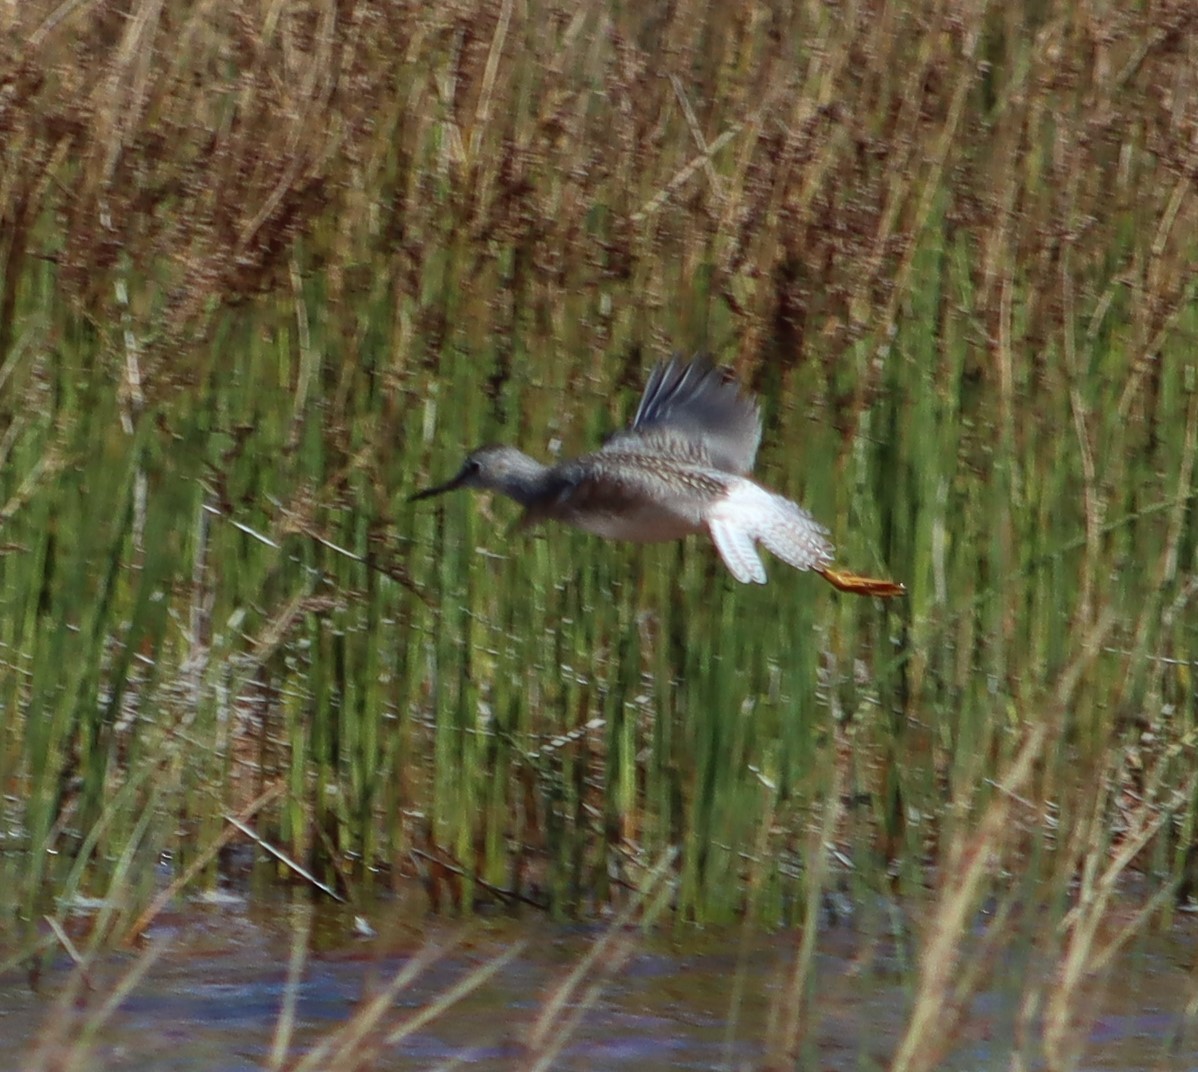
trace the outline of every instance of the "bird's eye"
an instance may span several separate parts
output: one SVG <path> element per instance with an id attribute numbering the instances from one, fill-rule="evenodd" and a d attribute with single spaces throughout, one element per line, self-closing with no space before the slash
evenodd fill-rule
<path id="1" fill-rule="evenodd" d="M 481 471 L 481 464 L 477 459 L 469 458 L 466 462 L 464 467 L 466 474 L 475 474 Z"/>

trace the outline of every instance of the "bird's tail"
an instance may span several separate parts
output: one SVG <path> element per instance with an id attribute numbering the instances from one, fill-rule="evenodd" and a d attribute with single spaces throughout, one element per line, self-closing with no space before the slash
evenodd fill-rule
<path id="1" fill-rule="evenodd" d="M 759 539 L 777 557 L 800 570 L 813 570 L 839 590 L 858 595 L 888 598 L 906 594 L 905 585 L 887 580 L 867 577 L 850 572 L 832 569 L 831 564 L 834 548 L 826 537 L 827 530 L 812 518 L 801 506 L 773 493 L 767 493 L 773 501 L 772 524 L 760 528 Z"/>
<path id="2" fill-rule="evenodd" d="M 839 590 L 855 594 L 888 597 L 902 596 L 907 589 L 900 583 L 867 577 L 831 568 L 835 549 L 828 538 L 827 530 L 800 506 L 746 479 L 736 483 L 708 513 L 707 524 L 713 540 L 725 564 L 739 582 L 765 584 L 766 573 L 756 551 L 756 544 L 760 543 L 775 556 L 795 569 L 814 570 Z"/>
<path id="3" fill-rule="evenodd" d="M 826 530 L 798 505 L 747 480 L 743 480 L 731 488 L 717 505 L 709 511 L 707 522 L 713 541 L 730 572 L 742 583 L 766 583 L 766 572 L 755 550 L 759 542 L 775 556 L 798 570 L 823 569 L 831 564 L 833 552 Z"/>

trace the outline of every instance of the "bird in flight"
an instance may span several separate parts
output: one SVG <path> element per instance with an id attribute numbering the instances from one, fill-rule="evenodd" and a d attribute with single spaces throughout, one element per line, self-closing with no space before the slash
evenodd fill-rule
<path id="1" fill-rule="evenodd" d="M 642 542 L 664 542 L 707 531 L 729 572 L 741 583 L 766 584 L 767 576 L 757 550 L 759 544 L 793 568 L 814 571 L 843 592 L 884 597 L 902 596 L 905 585 L 833 569 L 834 551 L 826 530 L 802 507 L 749 478 L 761 438 L 762 424 L 758 401 L 741 391 L 727 373 L 702 356 L 686 361 L 677 356 L 654 366 L 630 426 L 610 435 L 599 450 L 549 466 L 508 445 L 487 445 L 472 451 L 454 478 L 410 496 L 417 501 L 467 486 L 501 493 L 525 507 L 519 528 L 553 519 L 606 538 Z"/>

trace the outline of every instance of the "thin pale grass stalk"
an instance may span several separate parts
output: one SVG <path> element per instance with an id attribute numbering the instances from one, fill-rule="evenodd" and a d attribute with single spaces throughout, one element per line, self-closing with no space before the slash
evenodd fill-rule
<path id="1" fill-rule="evenodd" d="M 158 895 L 125 931 L 122 940 L 123 944 L 129 944 L 140 938 L 157 917 L 233 838 L 243 831 L 230 821 L 215 840 L 202 851 L 196 855 L 186 869 L 165 888 Z M 270 787 L 249 804 L 237 817 L 243 825 L 261 810 L 280 796 L 286 789 L 281 783 Z"/>
<path id="2" fill-rule="evenodd" d="M 660 906 L 661 899 L 670 893 L 673 883 L 666 881 L 673 868 L 678 851 L 670 849 L 648 875 L 638 892 L 565 978 L 556 986 L 531 1027 L 526 1042 L 529 1072 L 544 1072 L 553 1064 L 589 1009 L 595 1003 L 607 982 L 635 952 L 635 943 L 628 932 L 638 913 L 647 905 L 644 916 L 651 919 Z"/>
<path id="3" fill-rule="evenodd" d="M 662 188 L 654 192 L 641 208 L 631 216 L 631 223 L 639 224 L 650 218 L 662 208 L 669 200 L 696 172 L 709 166 L 712 157 L 747 128 L 752 129 L 756 121 L 766 109 L 764 105 L 755 111 L 745 120 L 736 122 L 727 130 L 718 135 L 703 153 L 691 159 L 687 164 L 671 177 Z"/>
<path id="4" fill-rule="evenodd" d="M 123 380 L 118 394 L 120 423 L 125 434 L 132 439 L 136 436 L 146 400 L 142 382 L 141 359 L 141 346 L 133 325 L 129 309 L 129 288 L 125 277 L 119 277 L 115 283 L 116 302 L 121 320 L 125 356 Z M 138 464 L 135 469 L 132 492 L 133 503 L 130 535 L 134 554 L 140 557 L 144 552 L 144 536 L 146 525 L 148 484 L 144 466 Z"/>
<path id="5" fill-rule="evenodd" d="M 1188 311 L 1193 308 L 1193 304 L 1198 297 L 1198 275 L 1188 284 L 1155 334 L 1145 347 L 1144 352 L 1134 366 L 1129 376 L 1117 410 L 1120 419 L 1125 419 L 1149 367 L 1154 363 L 1161 360 L 1162 350 L 1176 329 L 1178 320 Z"/>
<path id="6" fill-rule="evenodd" d="M 304 971 L 308 958 L 311 929 L 311 911 L 304 911 L 298 924 L 293 926 L 288 969 L 283 991 L 283 999 L 276 1023 L 267 1065 L 271 1072 L 283 1072 L 296 1024 L 296 1012 Z"/>
<path id="7" fill-rule="evenodd" d="M 962 119 L 967 96 L 976 84 L 979 69 L 972 60 L 986 15 L 987 2 L 970 6 L 968 25 L 961 27 L 965 41 L 961 56 L 952 57 L 957 61 L 956 78 L 948 112 L 931 152 L 932 160 L 920 185 L 913 222 L 900 235 L 903 251 L 885 310 L 875 318 L 877 334 L 884 339 L 890 336 L 899 307 L 906 300 L 915 260 L 935 200 L 942 189 L 941 177 L 954 145 L 954 136 Z M 899 212 L 912 196 L 910 172 L 916 170 L 910 159 L 892 169 L 887 203 L 864 270 L 858 276 L 858 288 L 853 300 L 854 313 L 861 315 L 867 309 L 866 286 L 880 275 L 888 252 L 895 241 Z M 921 61 L 910 66 L 911 88 L 903 95 L 904 109 L 917 108 L 921 95 L 915 84 L 926 75 L 930 56 L 920 56 Z M 906 150 L 912 154 L 917 147 L 913 140 Z"/>
<path id="8" fill-rule="evenodd" d="M 1106 520 L 1102 526 L 1100 536 L 1108 537 L 1162 513 L 1175 517 L 1179 511 L 1184 512 L 1188 504 L 1198 498 L 1198 487 L 1191 487 L 1123 515 Z M 1023 565 L 996 579 L 996 586 L 1000 588 L 1010 587 L 1021 581 L 1027 581 L 1054 559 L 1061 559 L 1073 552 L 1088 547 L 1089 534 L 1084 532 L 1054 546 L 1038 555 L 1027 559 Z M 991 589 L 980 589 L 967 600 L 959 600 L 953 613 L 941 616 L 932 623 L 924 638 L 924 646 L 931 648 L 946 643 L 966 615 L 977 613 L 992 595 Z M 908 649 L 899 651 L 889 665 L 880 668 L 880 672 L 891 673 L 918 655 Z M 1179 607 L 1185 605 L 1187 589 L 1183 589 L 1176 602 Z M 1122 653 L 1123 649 L 1106 649 Z"/>
<path id="9" fill-rule="evenodd" d="M 226 813 L 224 820 L 251 840 L 266 852 L 282 863 L 318 890 L 339 903 L 345 903 L 345 898 L 319 879 L 284 851 L 262 837 L 251 827 L 238 817 Z"/>
<path id="10" fill-rule="evenodd" d="M 109 885 L 100 907 L 90 938 L 91 945 L 98 947 L 105 945 L 120 928 L 120 923 L 132 908 L 132 881 L 136 874 L 143 876 L 147 873 L 145 861 L 153 856 L 154 846 L 148 844 L 148 833 L 153 823 L 160 822 L 163 806 L 159 793 L 164 791 L 155 786 L 150 793 L 132 828 L 120 848 L 120 853 L 113 867 Z M 117 810 L 119 801 L 115 800 L 105 807 L 105 812 Z M 146 773 L 153 773 L 150 764 L 146 763 Z M 121 818 L 128 814 L 122 811 Z"/>
<path id="11" fill-rule="evenodd" d="M 63 448 L 49 447 L 26 473 L 17 489 L 0 508 L 0 526 L 7 524 L 27 505 L 39 490 L 45 490 L 49 482 L 63 470 L 68 463 L 68 458 Z"/>
<path id="12" fill-rule="evenodd" d="M 60 922 L 53 917 L 46 916 L 45 921 L 52 931 L 55 938 L 77 968 L 83 967 L 84 958 L 78 950 L 73 941 L 63 928 Z"/>
<path id="13" fill-rule="evenodd" d="M 115 912 L 131 907 L 123 902 L 121 877 L 129 873 L 151 822 L 155 817 L 154 803 L 159 792 L 155 777 L 159 772 L 155 764 L 147 762 L 138 770 L 127 773 L 125 781 L 107 801 L 77 850 L 70 869 L 57 888 L 61 911 L 70 912 L 79 889 L 85 883 L 90 860 L 104 842 L 110 828 L 128 819 L 133 805 L 146 785 L 150 784 L 149 803 L 136 811 L 137 819 L 132 830 L 121 838 L 121 854 L 109 884 L 109 889 L 93 931 L 93 940 L 108 933 L 115 924 Z"/>
<path id="14" fill-rule="evenodd" d="M 307 145 L 304 139 L 310 135 L 309 124 L 322 118 L 330 89 L 329 64 L 335 18 L 334 5 L 322 2 L 319 6 L 319 20 L 310 62 L 299 79 L 288 79 L 288 85 L 296 87 L 298 92 L 288 101 L 292 111 L 282 155 L 283 165 L 276 180 L 255 214 L 243 223 L 235 249 L 237 255 L 248 256 L 251 245 L 272 220 L 276 219 L 286 199 L 300 187 L 309 168 L 315 168 L 323 155 L 332 153 L 332 142 L 338 137 L 335 129 L 328 132 L 329 140 L 317 146 Z M 352 57 L 352 49 L 348 49 L 347 58 Z"/>
<path id="15" fill-rule="evenodd" d="M 968 959 L 958 963 L 956 979 L 950 988 L 943 1014 L 942 1029 L 945 1037 L 950 1037 L 956 1033 L 970 1010 L 974 1000 L 1005 962 L 1005 955 L 1014 935 L 1018 933 L 1018 917 L 1023 908 L 1020 891 L 1015 887 L 1001 896 L 993 910 L 988 912 L 985 929 L 976 945 L 971 948 Z"/>
<path id="16" fill-rule="evenodd" d="M 711 159 L 711 153 L 697 118 L 678 76 L 670 72 L 669 77 L 679 104 L 685 117 L 693 139 L 704 163 L 705 174 L 716 201 L 722 205 L 725 199 L 723 184 L 716 172 Z"/>
<path id="17" fill-rule="evenodd" d="M 949 845 L 947 857 L 940 866 L 946 879 L 929 925 L 929 934 L 920 955 L 920 981 L 911 1015 L 891 1067 L 893 1072 L 917 1072 L 937 1066 L 947 1045 L 944 1016 L 950 994 L 954 991 L 961 950 L 960 946 L 986 876 L 991 872 L 994 859 L 1004 851 L 1011 799 L 1029 779 L 1050 735 L 1047 721 L 1033 726 L 1000 782 L 999 790 L 968 842 L 963 831 Z"/>
<path id="18" fill-rule="evenodd" d="M 471 162 L 477 162 L 482 140 L 490 119 L 496 80 L 512 15 L 513 0 L 502 0 L 499 14 L 492 37 L 484 70 L 469 143 L 469 158 Z"/>
<path id="19" fill-rule="evenodd" d="M 763 865 L 770 848 L 771 832 L 775 814 L 776 787 L 762 779 L 762 788 L 765 795 L 765 803 L 759 824 L 753 859 L 754 865 L 750 872 L 745 918 L 740 931 L 736 970 L 733 976 L 724 1035 L 725 1058 L 724 1063 L 727 1068 L 734 1068 L 734 1049 L 737 1031 L 744 1002 L 750 952 L 751 927 L 758 921 L 758 904 L 767 872 Z"/>
<path id="20" fill-rule="evenodd" d="M 579 992 L 573 1005 L 551 1025 L 552 1035 L 541 1040 L 540 1048 L 531 1050 L 528 1072 L 545 1072 L 553 1066 L 568 1042 L 578 1029 L 586 1015 L 595 1004 L 612 977 L 625 965 L 635 952 L 636 944 L 632 936 L 624 934 L 610 944 L 606 951 L 607 956 L 597 967 L 596 976 Z"/>
<path id="21" fill-rule="evenodd" d="M 460 937 L 449 942 L 426 944 L 397 971 L 388 984 L 343 1025 L 327 1035 L 291 1066 L 293 1072 L 335 1072 L 342 1069 L 354 1069 L 376 1057 L 384 1042 L 379 1033 L 382 1020 L 392 1009 L 397 996 L 452 950 L 461 941 Z"/>
<path id="22" fill-rule="evenodd" d="M 1192 275 L 1187 285 L 1163 318 L 1157 333 L 1145 346 L 1134 362 L 1118 404 L 1116 411 L 1120 420 L 1126 420 L 1151 364 L 1161 359 L 1161 347 L 1183 313 L 1192 307 L 1193 299 L 1198 290 L 1198 276 Z M 1159 301 L 1165 280 L 1161 277 L 1171 274 L 1172 267 L 1164 255 L 1171 239 L 1181 210 L 1186 200 L 1193 201 L 1193 184 L 1182 175 L 1175 183 L 1168 202 L 1160 214 L 1149 252 L 1151 256 L 1149 282 L 1146 293 L 1150 300 Z M 1192 170 L 1198 159 L 1198 148 L 1192 145 L 1187 161 L 1187 170 Z"/>
<path id="23" fill-rule="evenodd" d="M 208 514 L 224 518 L 233 527 L 262 544 L 275 550 L 281 550 L 281 545 L 270 537 L 235 519 L 227 518 L 216 505 L 205 502 L 201 508 Z"/>
<path id="24" fill-rule="evenodd" d="M 1043 689 L 1078 650 L 1057 621 L 1079 584 L 1071 549 L 1094 582 L 1132 600 L 1160 565 L 1170 586 L 1191 539 L 1184 473 L 1133 472 L 1128 448 L 1161 369 L 1183 359 L 1193 293 L 1192 139 L 1177 136 L 1194 98 L 1183 51 L 1141 16 L 1101 12 L 1082 29 L 1057 19 L 1029 38 L 1027 4 L 996 18 L 893 5 L 797 6 L 726 35 L 728 9 L 696 1 L 672 8 L 651 31 L 632 7 L 596 14 L 551 3 L 494 5 L 481 27 L 453 7 L 383 5 L 366 21 L 329 3 L 232 7 L 226 20 L 201 9 L 177 27 L 161 4 L 142 1 L 114 28 L 103 5 L 31 3 L 15 14 L 35 38 L 9 88 L 10 156 L 0 155 L 3 276 L 0 317 L 60 342 L 1 356 L 13 408 L 2 454 L 10 503 L 55 447 L 50 430 L 19 415 L 44 411 L 47 383 L 69 404 L 77 383 L 111 382 L 103 424 L 131 412 L 119 382 L 135 378 L 161 427 L 138 436 L 167 488 L 202 478 L 184 456 L 221 471 L 233 429 L 248 429 L 228 501 L 247 537 L 289 551 L 267 565 L 218 529 L 206 567 L 215 623 L 231 623 L 205 673 L 234 666 L 235 697 L 251 672 L 277 697 L 314 696 L 318 719 L 295 720 L 293 844 L 336 855 L 345 847 L 314 832 L 313 785 L 355 786 L 362 808 L 336 814 L 353 845 L 403 844 L 411 829 L 372 842 L 371 824 L 430 810 L 445 843 L 470 856 L 482 785 L 497 815 L 516 791 L 510 775 L 478 770 L 485 748 L 445 733 L 429 776 L 429 725 L 474 732 L 483 704 L 509 704 L 529 737 L 554 737 L 597 697 L 637 687 L 648 662 L 620 629 L 663 590 L 625 579 L 629 553 L 578 542 L 528 556 L 540 624 L 572 617 L 563 651 L 577 651 L 587 684 L 558 684 L 555 666 L 511 661 L 513 578 L 472 553 L 487 515 L 455 505 L 435 546 L 410 512 L 393 517 L 415 592 L 469 609 L 437 618 L 364 574 L 378 558 L 353 503 L 376 491 L 381 516 L 429 459 L 409 418 L 439 387 L 455 438 L 492 435 L 501 424 L 538 443 L 562 437 L 575 414 L 594 428 L 622 409 L 602 396 L 611 354 L 627 353 L 629 366 L 674 341 L 711 340 L 811 410 L 775 450 L 816 439 L 805 468 L 840 474 L 850 451 L 834 443 L 884 372 L 878 417 L 938 388 L 909 354 L 936 355 L 947 326 L 971 339 L 967 357 L 935 367 L 961 382 L 950 418 L 964 429 L 898 463 L 862 444 L 881 481 L 897 478 L 893 502 L 878 510 L 867 486 L 828 495 L 862 535 L 922 574 L 924 549 L 905 530 L 938 525 L 928 577 L 937 594 L 895 662 L 912 725 L 999 721 L 1012 692 Z M 368 767 L 335 753 L 363 714 L 341 700 L 380 688 L 371 661 L 353 655 L 355 619 L 288 598 L 308 584 L 333 591 L 341 609 L 363 596 L 397 652 L 395 808 L 371 806 Z M 19 649 L 46 627 L 41 599 L 91 555 L 58 495 L 100 483 L 102 461 L 85 455 L 41 477 L 13 521 L 54 525 L 54 537 L 10 528 L 12 543 L 53 550 L 40 578 L 6 570 L 14 613 L 1 616 Z M 648 775 L 633 724 L 614 746 L 632 749 L 611 787 L 581 786 L 554 874 L 585 873 L 593 807 L 605 791 L 627 795 L 618 817 L 633 837 L 654 826 L 656 809 L 686 822 L 689 745 L 675 734 Z M 794 641 L 734 598 L 723 622 L 711 623 L 701 553 L 689 550 L 682 594 L 695 665 L 734 645 L 745 679 L 717 673 L 732 708 L 762 686 L 762 651 Z M 889 629 L 865 609 L 842 610 L 836 632 L 876 677 Z M 926 816 L 943 811 L 935 751 L 904 757 L 908 801 Z M 727 828 L 745 774 L 721 751 L 704 827 Z M 1098 499 L 1131 487 L 1122 519 L 1098 521 L 1083 452 L 1111 438 Z M 226 755 L 244 733 L 233 706 L 219 706 L 196 756 Z M 859 739 L 864 769 L 892 748 L 893 723 L 875 719 Z M 716 866 L 688 898 L 701 914 L 728 896 Z M 1150 681 L 1126 684 L 1126 709 L 1169 688 L 1163 661 Z M 569 385 L 564 405 L 538 406 L 516 384 Z M 852 709 L 852 658 L 829 681 L 832 705 Z M 1098 713 L 1082 767 L 1093 770 L 1114 716 Z M 31 688 L 30 722 L 59 701 L 45 674 Z M 123 546 L 111 622 L 130 602 L 129 553 Z M 559 589 L 571 569 L 588 578 L 587 599 L 570 602 Z M 1147 654 L 1162 635 L 1145 608 L 1135 643 Z M 988 673 L 1000 696 L 952 708 Z M 1181 425 L 1183 409 L 1165 394 L 1151 418 Z M 239 636 L 233 620 L 260 613 L 262 642 Z M 239 787 L 219 779 L 220 812 L 240 810 Z M 903 474 L 934 463 L 931 497 Z M 132 365 L 109 324 L 129 329 L 138 345 Z M 543 800 L 556 773 L 538 772 L 528 796 Z M 1082 42 L 1100 42 L 1108 63 L 1084 63 Z M 132 755 L 147 743 L 148 718 L 127 736 Z M 373 306 L 355 305 L 356 282 L 369 275 Z M 306 310 L 314 291 L 330 296 L 319 319 Z M 63 702 L 61 756 L 75 745 Z M 97 692 L 110 672 L 102 662 L 84 685 Z M 18 723 L 13 755 L 38 732 Z M 248 55 L 225 80 L 219 57 Z M 160 597 L 175 603 L 184 587 L 165 579 Z M 89 640 L 98 649 L 114 630 L 103 620 Z M 1096 406 L 1115 384 L 1116 415 Z M 354 432 L 378 429 L 359 454 Z M 276 333 L 282 346 L 240 345 Z M 62 813 L 38 828 L 66 830 Z M 1081 136 L 1097 116 L 1104 136 Z M 72 604 L 49 602 L 69 622 Z"/>
<path id="25" fill-rule="evenodd" d="M 317 612 L 328 607 L 312 597 L 317 583 L 309 574 L 300 581 L 299 590 L 289 597 L 262 626 L 259 632 L 246 638 L 239 652 L 231 647 L 220 654 L 224 657 L 215 660 L 209 656 L 205 660 L 214 673 L 218 673 L 227 678 L 219 688 L 219 695 L 225 698 L 241 696 L 265 664 L 294 637 L 294 631 L 307 613 Z M 202 713 L 203 707 L 197 702 L 189 706 L 181 723 L 181 729 L 186 730 Z M 222 734 L 231 729 L 229 718 L 221 718 L 217 731 Z M 224 751 L 219 747 L 225 742 L 216 740 L 217 751 Z"/>
<path id="26" fill-rule="evenodd" d="M 396 1046 L 482 986 L 511 961 L 523 953 L 527 947 L 527 942 L 519 941 L 453 986 L 448 988 L 402 1024 L 390 1031 L 385 1038 L 388 1046 Z"/>
<path id="27" fill-rule="evenodd" d="M 134 959 L 131 965 L 112 986 L 106 988 L 104 1000 L 89 1011 L 85 994 L 92 990 L 88 977 L 89 968 L 94 962 L 94 953 L 85 958 L 71 974 L 44 1021 L 49 1027 L 40 1036 L 33 1051 L 20 1066 L 28 1072 L 72 1072 L 77 1069 L 85 1072 L 96 1067 L 96 1057 L 93 1046 L 96 1036 L 170 946 L 170 941 L 163 939 L 152 943 Z"/>
<path id="28" fill-rule="evenodd" d="M 72 1045 L 71 1061 L 86 1069 L 94 1067 L 93 1055 L 89 1051 L 91 1042 L 133 992 L 155 963 L 166 954 L 171 945 L 170 939 L 164 938 L 152 943 L 140 953 L 131 967 L 109 991 L 103 1002 L 83 1020 L 77 1042 Z"/>
<path id="29" fill-rule="evenodd" d="M 1095 974 L 1107 971 L 1114 966 L 1115 959 L 1134 938 L 1145 932 L 1154 920 L 1160 920 L 1162 911 L 1169 909 L 1176 896 L 1175 884 L 1169 883 L 1164 885 L 1131 915 L 1094 955 L 1087 970 Z M 1141 847 L 1146 846 L 1159 832 L 1164 820 L 1153 826 L 1141 843 Z M 1112 906 L 1118 893 L 1117 889 L 1108 903 L 1108 907 Z M 1121 870 L 1112 877 L 1117 881 L 1121 874 Z"/>
<path id="30" fill-rule="evenodd" d="M 1168 635 L 1177 614 L 1188 601 L 1187 593 L 1192 593 L 1196 578 L 1192 577 L 1168 606 L 1160 607 L 1166 591 L 1175 586 L 1178 576 L 1180 547 L 1185 528 L 1185 516 L 1190 501 L 1198 492 L 1194 479 L 1198 446 L 1198 389 L 1191 390 L 1181 457 L 1178 464 L 1177 491 L 1174 507 L 1170 513 L 1164 547 L 1159 557 L 1151 593 L 1139 618 L 1132 646 L 1137 661 L 1149 659 L 1150 638 Z M 1145 708 L 1151 712 L 1159 709 L 1165 665 L 1158 660 L 1153 666 L 1146 689 Z M 1133 662 L 1128 677 L 1130 681 L 1135 675 L 1137 668 Z"/>
<path id="31" fill-rule="evenodd" d="M 98 118 L 105 158 L 104 167 L 95 177 L 101 189 L 111 183 L 118 163 L 128 142 L 132 140 L 145 113 L 150 77 L 154 62 L 153 39 L 165 7 L 165 0 L 141 0 L 124 24 L 125 29 L 107 79 L 106 92 L 99 96 Z"/>
<path id="32" fill-rule="evenodd" d="M 77 13 L 78 9 L 94 6 L 102 0 L 64 0 L 40 23 L 38 27 L 31 35 L 28 42 L 31 49 L 37 49 L 53 31 L 65 20 Z"/>
<path id="33" fill-rule="evenodd" d="M 1032 726 L 998 784 L 998 790 L 973 831 L 961 830 L 953 839 L 940 866 L 944 880 L 920 956 L 920 981 L 911 1015 L 891 1066 L 892 1072 L 923 1072 L 937 1066 L 951 1040 L 949 1029 L 955 1026 L 954 1017 L 945 1017 L 952 996 L 960 1009 L 964 996 L 958 988 L 961 945 L 987 876 L 1007 852 L 1012 832 L 1010 821 L 1011 803 L 1019 797 L 1053 736 L 1059 734 L 1061 723 L 1085 671 L 1099 653 L 1117 618 L 1109 606 L 1086 638 L 1083 651 L 1062 674 L 1050 709 Z"/>
<path id="34" fill-rule="evenodd" d="M 1088 421 L 1089 415 L 1078 388 L 1080 377 L 1074 327 L 1076 318 L 1074 309 L 1073 280 L 1068 271 L 1070 263 L 1070 248 L 1066 246 L 1061 259 L 1061 293 L 1066 305 L 1063 349 L 1069 382 L 1068 388 L 1071 414 L 1082 468 L 1086 549 L 1078 607 L 1079 623 L 1084 626 L 1091 620 L 1095 588 L 1095 573 L 1100 563 L 1100 535 L 1103 525 L 1105 509 L 1098 492 L 1097 474 Z"/>
<path id="35" fill-rule="evenodd" d="M 1172 512 L 1182 505 L 1198 498 L 1198 488 L 1192 488 L 1177 496 L 1170 495 L 1141 508 L 1104 522 L 1100 531 L 1101 536 L 1107 536 L 1161 513 Z M 1078 536 L 1062 542 L 1043 554 L 1032 559 L 1023 568 L 1003 580 L 1011 580 L 1025 578 L 1052 558 L 1060 558 L 1076 550 L 1086 548 L 1089 538 L 1085 532 Z"/>
<path id="36" fill-rule="evenodd" d="M 840 763 L 833 765 L 831 781 L 825 787 L 822 820 L 810 838 L 805 855 L 804 882 L 806 889 L 804 916 L 800 939 L 786 984 L 771 1015 L 771 1028 L 767 1046 L 766 1068 L 778 1070 L 797 1067 L 801 1061 L 803 1039 L 811 1033 L 814 1010 L 807 998 L 814 985 L 812 976 L 821 924 L 822 905 L 826 886 L 829 853 L 842 812 L 843 771 Z"/>
<path id="37" fill-rule="evenodd" d="M 203 682 L 211 648 L 212 600 L 210 592 L 211 578 L 209 567 L 209 557 L 211 552 L 212 516 L 216 513 L 215 498 L 211 491 L 206 491 L 197 508 L 195 516 L 191 578 L 191 593 L 186 635 L 188 650 L 180 668 L 186 685 L 188 718 L 184 724 L 193 724 L 199 717 L 202 706 Z"/>
<path id="38" fill-rule="evenodd" d="M 1131 828 L 1112 855 L 1103 836 L 1109 807 L 1108 791 L 1104 786 L 1095 793 L 1093 814 L 1086 825 L 1090 833 L 1080 866 L 1080 885 L 1076 903 L 1061 922 L 1061 930 L 1068 935 L 1065 951 L 1045 1004 L 1044 1051 L 1050 1067 L 1060 1069 L 1073 1067 L 1082 1049 L 1084 1025 L 1093 1018 L 1094 1005 L 1083 990 L 1089 981 L 1101 973 L 1117 952 L 1143 928 L 1159 908 L 1175 894 L 1169 883 L 1101 946 L 1097 945 L 1099 928 L 1105 923 L 1117 895 L 1117 884 L 1126 869 L 1172 818 L 1172 811 L 1158 807 L 1151 787 L 1131 817 Z M 1196 779 L 1191 779 L 1189 786 L 1180 791 L 1179 804 L 1192 796 Z M 1102 781 L 1108 785 L 1114 781 L 1114 772 Z"/>
<path id="39" fill-rule="evenodd" d="M 462 940 L 461 936 L 451 942 L 425 946 L 401 968 L 386 987 L 368 1002 L 343 1026 L 330 1034 L 290 1067 L 295 1072 L 349 1072 L 377 1062 L 385 1049 L 397 1047 L 411 1035 L 427 1026 L 481 987 L 524 951 L 526 943 L 518 942 L 434 997 L 395 1027 L 387 1029 L 382 1021 L 392 1012 L 396 997 L 433 965 L 444 957 Z"/>
<path id="40" fill-rule="evenodd" d="M 307 306 L 303 293 L 303 284 L 297 259 L 293 255 L 288 266 L 294 306 L 299 357 L 298 368 L 292 406 L 292 430 L 288 438 L 288 447 L 295 450 L 303 425 L 303 420 L 308 410 L 309 398 L 313 380 L 320 363 L 313 341 Z"/>
<path id="41" fill-rule="evenodd" d="M 1188 1028 L 1192 1030 L 1198 1023 L 1198 982 L 1191 973 L 1190 986 L 1190 995 L 1180 1021 L 1168 1042 L 1168 1051 L 1175 1054 L 1181 1050 L 1184 1032 Z"/>

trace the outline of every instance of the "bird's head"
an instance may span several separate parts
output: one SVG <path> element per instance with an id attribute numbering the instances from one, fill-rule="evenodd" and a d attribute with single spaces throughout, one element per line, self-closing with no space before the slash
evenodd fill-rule
<path id="1" fill-rule="evenodd" d="M 544 471 L 544 466 L 515 448 L 504 445 L 485 445 L 471 452 L 456 475 L 449 481 L 417 492 L 409 498 L 413 501 L 429 498 L 461 487 L 494 490 L 519 499 L 521 491 L 532 484 Z"/>

